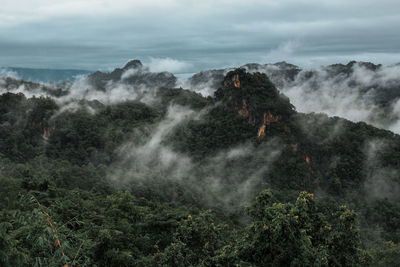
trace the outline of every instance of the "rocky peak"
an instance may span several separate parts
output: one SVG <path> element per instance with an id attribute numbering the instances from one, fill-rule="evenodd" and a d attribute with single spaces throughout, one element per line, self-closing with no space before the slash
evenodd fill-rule
<path id="1" fill-rule="evenodd" d="M 289 99 L 278 91 L 274 85 L 265 74 L 257 72 L 253 73 L 245 72 L 247 71 L 241 68 L 230 72 L 225 76 L 222 86 L 215 93 L 216 100 L 223 102 L 228 109 L 248 119 L 250 125 L 257 127 L 261 127 L 258 135 L 262 139 L 265 135 L 267 130 L 274 124 L 286 119 L 294 113 L 294 107 L 290 104 Z"/>
<path id="2" fill-rule="evenodd" d="M 89 81 L 96 89 L 105 90 L 110 82 L 113 83 L 121 83 L 132 86 L 136 88 L 156 89 L 162 87 L 168 87 L 170 88 L 175 86 L 177 80 L 175 76 L 171 73 L 167 72 L 151 72 L 148 68 L 143 66 L 140 60 L 135 60 L 128 61 L 123 68 L 118 68 L 114 69 L 111 73 L 104 73 L 98 71 L 88 76 Z"/>
<path id="3" fill-rule="evenodd" d="M 366 62 L 358 61 L 360 62 L 355 61 L 351 61 L 346 64 L 347 65 L 341 64 L 334 64 L 326 66 L 325 69 L 330 75 L 331 76 L 340 75 L 342 74 L 349 75 L 354 72 L 354 67 L 362 67 L 371 71 L 375 71 L 379 70 L 382 66 L 381 64 L 377 64 L 377 65 L 370 62 Z"/>
<path id="4" fill-rule="evenodd" d="M 133 60 L 132 60 L 127 63 L 126 64 L 123 68 L 123 70 L 131 69 L 133 68 L 135 69 L 144 67 L 143 66 L 143 65 L 140 60 L 135 59 Z"/>
<path id="5" fill-rule="evenodd" d="M 280 61 L 282 62 L 277 62 L 272 65 L 274 65 L 280 68 L 281 69 L 286 69 L 284 70 L 291 69 L 299 69 L 299 67 L 295 65 L 288 63 L 285 61 Z"/>

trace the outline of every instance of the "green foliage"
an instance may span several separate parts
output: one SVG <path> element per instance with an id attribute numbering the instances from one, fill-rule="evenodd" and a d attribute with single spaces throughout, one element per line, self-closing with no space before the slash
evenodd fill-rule
<path id="1" fill-rule="evenodd" d="M 256 125 L 259 125 L 263 120 L 263 113 L 268 112 L 280 115 L 286 118 L 294 114 L 294 106 L 290 104 L 289 99 L 280 93 L 266 75 L 262 73 L 254 73 L 252 74 L 248 73 L 243 69 L 237 69 L 237 70 L 229 72 L 224 79 L 224 86 L 218 89 L 215 93 L 215 97 L 217 101 L 222 101 L 229 107 L 233 109 L 242 108 L 243 100 L 246 101 L 250 115 L 254 117 Z M 237 77 L 240 82 L 239 88 L 235 86 L 233 80 Z"/>
<path id="2" fill-rule="evenodd" d="M 334 220 L 329 222 L 324 214 L 318 211 L 313 195 L 306 192 L 301 192 L 295 203 L 277 203 L 272 201 L 272 194 L 268 191 L 262 191 L 254 204 L 249 208 L 248 213 L 254 220 L 247 230 L 247 234 L 241 242 L 240 257 L 258 266 L 325 266 L 329 265 L 338 266 L 362 266 L 362 257 L 359 247 L 360 241 L 359 230 L 356 226 L 356 214 L 345 207 L 341 207 L 333 216 Z"/>
<path id="3" fill-rule="evenodd" d="M 196 215 L 189 214 L 187 218 L 179 223 L 172 242 L 164 251 L 163 253 L 159 252 L 156 256 L 156 258 L 162 266 L 213 266 L 213 258 L 221 247 L 223 243 L 222 226 L 215 224 L 209 212 Z"/>
<path id="4" fill-rule="evenodd" d="M 400 245 L 392 242 L 387 242 L 384 247 L 379 248 L 371 251 L 370 254 L 371 252 L 372 259 L 371 266 L 382 267 L 393 267 L 398 266 L 398 265 L 400 261 Z"/>
<path id="5" fill-rule="evenodd" d="M 6 93 L 0 96 L 0 243 L 0 266 L 158 266 L 366 266 L 369 260 L 376 266 L 394 266 L 398 262 L 400 218 L 399 198 L 395 195 L 385 199 L 385 194 L 371 198 L 365 185 L 372 176 L 375 167 L 367 168 L 372 157 L 378 166 L 392 176 L 389 185 L 398 186 L 398 180 L 393 174 L 400 166 L 400 136 L 369 126 L 323 115 L 296 113 L 289 100 L 280 93 L 264 74 L 251 74 L 239 69 L 228 74 L 213 99 L 186 90 L 164 88 L 141 95 L 147 102 L 131 101 L 105 105 L 97 101 L 75 101 L 61 107 L 52 98 L 40 97 L 27 98 L 21 94 Z M 122 156 L 120 148 L 126 143 L 144 144 L 163 120 L 170 105 L 182 105 L 194 109 L 198 115 L 195 120 L 185 120 L 172 129 L 160 143 L 184 157 L 189 157 L 193 167 L 179 179 L 159 170 L 155 161 L 147 172 L 134 171 L 125 164 L 116 164 Z M 135 178 L 125 185 L 111 183 L 107 177 L 111 172 Z M 260 193 L 245 215 L 242 208 L 245 198 L 230 193 L 240 191 L 252 197 Z M 267 125 L 265 137 L 257 137 L 258 129 L 264 124 L 264 114 L 270 113 L 278 120 Z M 205 189 L 210 177 L 216 177 L 220 190 L 217 197 Z M 384 149 L 367 153 L 371 139 L 388 144 Z M 231 149 L 236 147 L 249 149 L 239 157 L 229 157 Z M 318 201 L 304 191 L 318 192 Z M 225 195 L 230 196 L 225 203 L 218 203 Z M 114 186 L 124 186 L 125 191 L 119 191 Z M 357 213 L 346 208 L 343 203 L 355 209 Z M 248 114 L 241 112 L 245 104 Z M 386 241 L 393 241 L 378 249 Z M 364 252 L 361 247 L 371 249 Z"/>
<path id="6" fill-rule="evenodd" d="M 319 217 L 313 210 L 313 204 L 309 196 L 304 194 L 300 195 L 295 205 L 291 204 L 283 204 L 271 203 L 269 192 L 263 192 L 257 198 L 256 202 L 248 212 L 255 220 L 248 229 L 248 234 L 243 241 L 243 249 L 241 249 L 241 257 L 259 266 L 306 266 L 315 265 L 317 266 L 326 265 L 328 261 L 328 254 L 324 246 L 325 244 L 320 242 L 321 236 L 321 232 L 326 232 L 325 225 L 321 223 L 319 218 L 314 222 L 312 217 Z"/>
<path id="7" fill-rule="evenodd" d="M 177 105 L 186 106 L 196 110 L 199 110 L 205 107 L 209 104 L 212 103 L 212 99 L 208 98 L 204 98 L 201 94 L 191 91 L 180 88 L 161 88 L 156 91 L 154 105 L 156 109 L 161 111 L 165 113 L 169 105 L 174 104 L 172 105 Z"/>
<path id="8" fill-rule="evenodd" d="M 153 203 L 143 200 L 137 200 L 130 193 L 118 191 L 108 196 L 87 191 L 75 190 L 64 190 L 51 188 L 49 193 L 34 191 L 28 193 L 15 184 L 7 189 L 13 194 L 22 193 L 22 197 L 6 209 L 1 211 L 0 228 L 0 244 L 2 251 L 9 256 L 2 259 L 5 266 L 48 266 L 68 264 L 72 266 L 92 266 L 96 264 L 100 266 L 136 266 L 135 262 L 157 251 L 155 246 L 163 250 L 171 241 L 179 220 L 189 211 L 185 207 L 175 208 L 167 204 Z"/>
<path id="9" fill-rule="evenodd" d="M 362 217 L 362 221 L 364 224 L 364 228 L 368 228 L 370 230 L 365 232 L 365 242 L 367 247 L 371 247 L 371 242 L 375 242 L 382 243 L 382 241 L 389 241 L 399 243 L 400 239 L 400 203 L 386 199 L 379 199 L 370 203 L 363 211 Z M 374 238 L 373 235 L 379 236 Z"/>
<path id="10" fill-rule="evenodd" d="M 49 141 L 50 145 L 46 150 L 46 153 L 49 157 L 65 159 L 75 164 L 87 164 L 91 162 L 95 164 L 103 163 L 105 164 L 110 163 L 113 159 L 113 154 L 118 145 L 138 126 L 142 126 L 153 121 L 158 116 L 157 112 L 139 102 L 126 102 L 109 106 L 97 105 L 98 113 L 92 114 L 83 108 L 73 113 L 69 112 L 63 113 L 54 119 L 54 130 Z"/>
<path id="11" fill-rule="evenodd" d="M 177 128 L 170 137 L 170 142 L 173 142 L 175 148 L 179 150 L 190 154 L 195 157 L 203 158 L 212 155 L 218 150 L 238 144 L 256 135 L 256 131 L 248 127 L 248 122 L 238 115 L 232 112 L 228 112 L 221 106 L 217 106 L 210 111 L 203 119 L 196 121 L 190 121 L 187 124 Z"/>
<path id="12" fill-rule="evenodd" d="M 0 96 L 0 136 L 3 136 L 0 140 L 0 153 L 2 153 L 12 160 L 19 162 L 23 162 L 36 156 L 43 153 L 42 140 L 41 135 L 44 128 L 48 127 L 48 121 L 55 111 L 57 107 L 53 99 L 46 97 L 33 97 L 28 99 L 22 94 L 6 93 Z"/>

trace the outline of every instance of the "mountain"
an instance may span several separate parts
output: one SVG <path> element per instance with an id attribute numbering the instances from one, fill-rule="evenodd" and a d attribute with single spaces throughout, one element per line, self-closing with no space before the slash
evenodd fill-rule
<path id="1" fill-rule="evenodd" d="M 32 68 L 10 67 L 5 67 L 0 69 L 0 75 L 7 76 L 11 75 L 12 78 L 17 78 L 26 81 L 37 83 L 42 83 L 57 84 L 62 83 L 67 81 L 70 82 L 74 81 L 77 77 L 82 76 L 86 76 L 92 72 L 87 70 L 63 69 L 44 69 Z"/>
<path id="2" fill-rule="evenodd" d="M 263 64 L 251 63 L 241 66 L 249 72 L 260 72 L 265 73 L 278 88 L 284 92 L 293 87 L 298 87 L 306 84 L 312 90 L 317 91 L 321 91 L 325 88 L 321 83 L 331 80 L 334 82 L 348 85 L 348 90 L 354 90 L 361 95 L 369 95 L 370 99 L 381 106 L 388 106 L 396 99 L 400 97 L 400 80 L 398 76 L 388 77 L 384 77 L 391 75 L 386 72 L 398 70 L 388 67 L 384 68 L 381 64 L 376 65 L 369 62 L 360 62 L 352 61 L 347 64 L 336 64 L 330 65 L 316 69 L 301 69 L 300 67 L 284 62 L 280 62 L 273 64 Z M 223 80 L 224 76 L 230 69 L 221 69 L 217 70 L 209 70 L 198 73 L 189 78 L 189 83 L 192 87 L 200 89 L 206 85 L 213 91 L 217 90 L 219 85 Z M 362 80 L 363 73 L 366 80 Z M 387 80 L 382 79 L 387 78 Z"/>
<path id="3" fill-rule="evenodd" d="M 9 77 L 0 77 L 0 93 L 9 92 L 21 92 L 27 93 L 30 95 L 38 95 L 45 94 L 57 97 L 63 96 L 67 94 L 66 90 L 49 84 L 35 83 Z"/>
<path id="4" fill-rule="evenodd" d="M 193 91 L 180 88 L 151 88 L 171 75 L 150 73 L 137 61 L 131 61 L 122 69 L 90 76 L 97 89 L 112 90 L 107 83 L 124 83 L 126 72 L 133 75 L 128 85 L 146 85 L 150 89 L 134 95 L 127 89 L 129 98 L 109 102 L 88 98 L 85 87 L 80 100 L 72 87 L 70 93 L 76 97 L 66 102 L 57 97 L 33 97 L 8 92 L 0 95 L 0 197 L 6 201 L 0 202 L 0 243 L 5 253 L 0 259 L 8 265 L 29 265 L 36 260 L 46 265 L 72 264 L 108 266 L 269 266 L 285 266 L 296 261 L 300 265 L 357 266 L 376 266 L 385 261 L 396 262 L 400 249 L 400 206 L 399 189 L 400 136 L 390 131 L 376 128 L 363 122 L 356 123 L 339 117 L 330 117 L 324 114 L 297 112 L 292 102 L 265 73 L 240 68 L 229 71 L 209 71 L 210 76 L 223 77 L 213 95 L 206 97 Z M 265 66 L 250 64 L 246 68 L 273 68 L 276 75 L 295 82 L 302 71 L 286 62 Z M 355 68 L 345 65 L 331 66 L 331 72 L 343 74 Z M 157 82 L 140 80 L 155 75 L 161 75 Z M 205 73 L 196 77 L 199 82 L 207 81 Z M 104 92 L 89 88 L 98 96 Z M 366 65 L 372 72 L 376 66 Z"/>
<path id="5" fill-rule="evenodd" d="M 322 114 L 305 114 L 295 112 L 294 107 L 290 104 L 289 99 L 280 93 L 266 75 L 259 73 L 250 74 L 243 69 L 239 69 L 228 73 L 223 82 L 223 86 L 215 92 L 215 101 L 221 104 L 212 109 L 201 119 L 186 124 L 184 130 L 173 135 L 178 143 L 181 150 L 195 156 L 199 154 L 211 155 L 222 148 L 234 146 L 247 141 L 251 141 L 258 145 L 271 141 L 279 144 L 281 156 L 274 165 L 270 167 L 269 179 L 263 181 L 271 185 L 276 184 L 277 188 L 305 188 L 311 191 L 321 190 L 333 196 L 345 197 L 356 194 L 361 198 L 366 194 L 363 187 L 371 174 L 366 169 L 365 164 L 368 159 L 366 151 L 372 143 L 381 141 L 390 145 L 385 152 L 396 158 L 399 141 L 399 136 L 387 131 L 377 129 L 364 123 L 354 123 L 337 117 L 331 118 Z M 386 158 L 384 164 L 378 159 L 379 164 L 383 164 L 390 169 L 397 169 L 397 160 Z M 251 166 L 250 162 L 241 163 L 237 161 L 238 165 L 246 164 Z M 261 165 L 249 169 L 263 169 Z"/>
<path id="6" fill-rule="evenodd" d="M 340 116 L 355 122 L 362 121 L 377 127 L 400 133 L 400 117 L 398 112 L 400 105 L 400 68 L 396 66 L 384 66 L 366 62 L 357 62 L 353 61 L 346 64 L 335 64 L 318 68 L 302 69 L 294 65 L 283 62 L 272 64 L 247 64 L 241 67 L 248 71 L 265 73 L 283 94 L 288 96 L 297 110 L 305 113 L 320 112 L 333 116 Z M 190 88 L 205 95 L 213 94 L 218 88 L 224 76 L 230 69 L 220 69 L 201 72 L 192 76 L 187 83 Z"/>
<path id="7" fill-rule="evenodd" d="M 132 60 L 127 63 L 123 68 L 117 68 L 110 73 L 105 73 L 98 71 L 93 73 L 88 76 L 89 82 L 95 87 L 99 89 L 105 89 L 109 83 L 114 83 L 118 82 L 138 88 L 151 89 L 162 87 L 175 87 L 177 79 L 172 73 L 164 72 L 150 72 L 149 68 L 143 66 L 140 60 Z"/>
<path id="8" fill-rule="evenodd" d="M 272 64 L 267 64 L 249 63 L 240 67 L 243 68 L 250 72 L 259 72 L 266 73 L 271 80 L 279 87 L 282 86 L 284 81 L 294 81 L 296 77 L 302 70 L 298 67 L 294 65 L 284 62 L 279 62 Z M 208 70 L 195 74 L 189 78 L 189 83 L 191 88 L 195 89 L 204 87 L 205 85 L 214 91 L 218 89 L 226 74 L 230 71 L 234 70 L 234 68 L 229 68 L 225 69 L 220 69 Z"/>

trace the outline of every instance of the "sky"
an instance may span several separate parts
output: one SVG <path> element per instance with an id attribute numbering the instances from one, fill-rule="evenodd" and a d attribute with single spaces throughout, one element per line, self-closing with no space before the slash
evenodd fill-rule
<path id="1" fill-rule="evenodd" d="M 130 59 L 139 59 L 155 70 L 166 70 L 175 73 L 190 73 L 206 69 L 239 66 L 250 62 L 267 63 L 286 61 L 303 67 L 325 65 L 335 63 L 345 63 L 351 60 L 368 61 L 385 64 L 392 64 L 400 62 L 400 0 L 394 0 L 208 0 L 143 0 L 1 0 L 0 13 L 0 66 L 44 68 L 68 68 L 94 70 L 108 70 L 122 66 Z"/>

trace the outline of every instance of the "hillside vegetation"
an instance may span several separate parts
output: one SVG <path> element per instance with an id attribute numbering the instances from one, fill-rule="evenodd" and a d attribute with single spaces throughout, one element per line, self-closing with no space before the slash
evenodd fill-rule
<path id="1" fill-rule="evenodd" d="M 28 96 L 7 92 L 0 96 L 0 266 L 392 266 L 400 261 L 400 175 L 400 136 L 372 126 L 322 114 L 298 113 L 287 97 L 280 92 L 265 74 L 237 69 L 227 73 L 212 97 L 205 97 L 190 90 L 163 87 L 138 93 L 135 99 L 106 103 L 96 100 L 72 99 L 60 101 L 60 97 Z M 120 80 L 122 73 L 96 73 L 91 76 L 100 91 L 116 74 Z M 175 82 L 175 77 L 160 72 L 164 83 Z M 158 82 L 150 81 L 152 86 L 159 87 Z M 142 78 L 149 74 L 141 72 Z"/>

